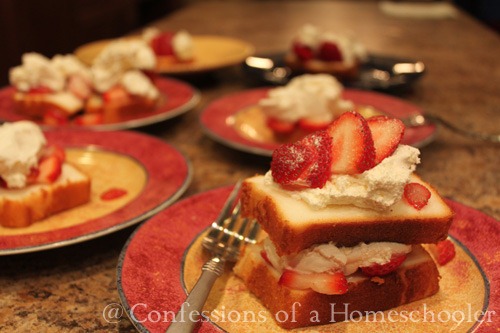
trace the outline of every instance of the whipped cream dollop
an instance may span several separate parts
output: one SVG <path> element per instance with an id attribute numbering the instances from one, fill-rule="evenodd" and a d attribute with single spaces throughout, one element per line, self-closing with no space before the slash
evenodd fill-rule
<path id="1" fill-rule="evenodd" d="M 327 41 L 332 42 L 337 45 L 342 55 L 342 63 L 350 66 L 359 60 L 363 60 L 367 58 L 367 52 L 365 48 L 361 43 L 351 36 L 343 34 L 338 34 L 328 31 L 324 31 L 316 26 L 310 24 L 306 24 L 300 28 L 295 38 L 296 41 L 311 48 L 312 50 L 316 50 L 320 47 L 322 43 Z"/>
<path id="2" fill-rule="evenodd" d="M 378 264 L 382 265 L 388 263 L 393 255 L 408 254 L 412 249 L 411 245 L 392 242 L 386 242 L 360 243 L 353 247 L 338 247 L 333 243 L 328 243 L 315 245 L 296 254 L 285 256 L 278 256 L 272 242 L 267 238 L 262 242 L 267 256 L 273 267 L 281 271 L 285 269 L 292 270 L 302 274 L 321 273 L 331 273 L 342 272 L 347 276 L 353 274 L 361 267 L 366 267 L 374 264 Z"/>
<path id="3" fill-rule="evenodd" d="M 40 128 L 35 123 L 27 121 L 21 121 L 13 123 L 6 123 L 0 126 L 0 176 L 6 183 L 8 188 L 22 188 L 26 186 L 27 176 L 30 172 L 32 168 L 37 166 L 41 152 L 46 143 L 46 140 Z"/>
<path id="4" fill-rule="evenodd" d="M 156 66 L 156 58 L 154 52 L 144 40 L 118 40 L 108 45 L 98 56 L 94 61 L 91 69 L 93 80 L 93 84 L 96 90 L 100 92 L 105 92 L 115 85 L 120 84 L 123 77 L 128 71 L 147 70 L 153 70 Z M 151 90 L 157 90 L 154 85 L 145 86 L 143 79 L 136 85 L 143 85 L 142 89 L 137 87 L 134 91 L 140 91 L 142 96 L 146 96 L 158 93 L 158 91 L 154 92 Z M 128 92 L 133 93 L 133 90 Z"/>
<path id="5" fill-rule="evenodd" d="M 323 74 L 306 74 L 294 78 L 285 86 L 271 89 L 266 97 L 260 100 L 258 104 L 267 117 L 271 117 L 290 122 L 295 122 L 302 118 L 308 118 L 320 121 L 330 122 L 338 115 L 352 109 L 355 105 L 350 101 L 342 99 L 343 85 L 331 75 Z"/>
<path id="6" fill-rule="evenodd" d="M 9 72 L 9 78 L 11 85 L 15 86 L 18 91 L 26 92 L 33 88 L 41 87 L 41 86 L 49 88 L 56 92 L 65 90 L 68 77 L 75 75 L 79 75 L 84 79 L 90 81 L 90 70 L 73 55 L 57 55 L 50 59 L 38 53 L 31 52 L 23 54 L 22 59 L 22 64 L 18 66 L 11 68 Z"/>
<path id="7" fill-rule="evenodd" d="M 386 158 L 374 167 L 360 174 L 354 175 L 332 175 L 323 188 L 309 188 L 290 192 L 292 196 L 305 202 L 315 209 L 320 209 L 330 205 L 353 205 L 362 208 L 367 208 L 379 211 L 384 211 L 388 209 L 402 198 L 404 187 L 409 181 L 411 175 L 420 161 L 418 149 L 407 145 L 399 145 L 392 155 Z M 266 175 L 266 183 L 270 184 L 274 183 L 270 170 Z"/>
<path id="8" fill-rule="evenodd" d="M 180 60 L 184 61 L 188 61 L 194 58 L 194 45 L 192 37 L 186 30 L 180 30 L 173 36 L 172 43 L 173 49 L 176 55 Z"/>

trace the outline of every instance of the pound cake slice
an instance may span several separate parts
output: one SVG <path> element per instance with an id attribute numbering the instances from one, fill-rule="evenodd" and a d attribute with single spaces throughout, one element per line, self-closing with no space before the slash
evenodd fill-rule
<path id="1" fill-rule="evenodd" d="M 354 111 L 341 114 L 326 130 L 316 132 L 295 143 L 284 145 L 274 151 L 269 172 L 265 175 L 248 178 L 243 183 L 241 198 L 242 216 L 256 219 L 267 234 L 260 243 L 247 247 L 234 269 L 235 274 L 243 280 L 248 288 L 276 318 L 277 324 L 285 328 L 294 328 L 332 323 L 347 320 L 365 313 L 385 310 L 433 295 L 439 291 L 439 276 L 437 268 L 431 257 L 420 244 L 444 242 L 454 214 L 435 189 L 414 174 L 415 166 L 420 162 L 418 149 L 399 144 L 404 133 L 404 126 L 400 120 L 382 116 L 366 119 Z M 453 256 L 450 250 L 447 260 L 451 260 Z"/>
<path id="2" fill-rule="evenodd" d="M 0 224 L 5 227 L 16 228 L 29 226 L 35 222 L 55 214 L 83 204 L 89 201 L 90 196 L 91 182 L 89 177 L 70 164 L 65 163 L 62 167 L 61 174 L 54 183 L 46 184 L 36 184 L 20 189 L 10 189 L 0 188 Z"/>
<path id="3" fill-rule="evenodd" d="M 248 288 L 272 314 L 276 318 L 281 318 L 278 322 L 281 327 L 291 329 L 321 324 L 312 322 L 313 315 L 323 324 L 345 321 L 367 312 L 382 311 L 425 298 L 434 294 L 439 291 L 439 273 L 430 255 L 420 246 L 415 246 L 404 262 L 396 271 L 389 275 L 376 278 L 364 276 L 360 273 L 353 274 L 347 278 L 348 289 L 347 293 L 334 295 L 322 294 L 310 289 L 292 289 L 280 283 L 281 272 L 272 267 L 261 255 L 263 249 L 260 244 L 247 246 L 233 270 L 245 283 Z"/>
<path id="4" fill-rule="evenodd" d="M 35 123 L 27 121 L 22 121 L 14 123 L 6 123 L 0 126 L 0 226 L 15 228 L 28 226 L 35 222 L 62 211 L 84 204 L 90 200 L 91 184 L 91 179 L 75 167 L 66 162 L 64 149 L 55 145 L 48 145 L 42 131 Z"/>
<path id="5" fill-rule="evenodd" d="M 257 219 L 274 243 L 279 254 L 289 254 L 298 252 L 309 247 L 314 244 L 326 242 L 335 242 L 343 246 L 354 245 L 360 242 L 374 242 L 391 241 L 409 244 L 434 243 L 446 238 L 453 216 L 452 211 L 432 187 L 413 174 L 410 178 L 412 182 L 423 184 L 432 193 L 426 206 L 420 210 L 416 210 L 401 199 L 393 205 L 389 211 L 382 212 L 350 205 L 331 205 L 321 209 L 315 209 L 299 198 L 290 195 L 290 191 L 285 190 L 274 184 L 269 185 L 264 176 L 256 176 L 245 180 L 242 187 L 241 199 L 242 203 L 242 213 L 246 216 Z"/>

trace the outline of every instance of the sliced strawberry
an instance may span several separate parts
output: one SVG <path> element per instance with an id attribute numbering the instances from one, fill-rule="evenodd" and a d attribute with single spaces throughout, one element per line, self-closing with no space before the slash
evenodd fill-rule
<path id="1" fill-rule="evenodd" d="M 49 108 L 45 111 L 43 115 L 42 122 L 47 125 L 56 126 L 65 125 L 69 123 L 69 121 L 67 113 L 59 109 L 54 107 L 55 108 Z"/>
<path id="2" fill-rule="evenodd" d="M 109 103 L 122 105 L 125 104 L 129 104 L 131 97 L 129 94 L 123 87 L 119 86 L 114 86 L 102 94 L 102 96 L 104 103 L 111 104 Z"/>
<path id="3" fill-rule="evenodd" d="M 101 96 L 95 95 L 91 95 L 87 100 L 85 104 L 84 111 L 86 113 L 102 113 L 103 111 L 103 100 Z"/>
<path id="4" fill-rule="evenodd" d="M 314 58 L 314 53 L 312 49 L 310 47 L 299 42 L 294 42 L 292 46 L 292 49 L 295 54 L 300 60 L 305 61 L 310 60 Z"/>
<path id="5" fill-rule="evenodd" d="M 274 181 L 282 185 L 286 185 L 293 184 L 308 168 L 312 164 L 315 151 L 311 148 L 298 143 L 294 143 L 290 144 L 285 144 L 276 149 L 272 154 L 271 171 Z"/>
<path id="6" fill-rule="evenodd" d="M 30 94 L 44 94 L 51 93 L 54 91 L 50 88 L 45 86 L 39 86 L 37 87 L 33 87 L 27 92 Z"/>
<path id="7" fill-rule="evenodd" d="M 412 182 L 405 185 L 404 189 L 404 193 L 403 195 L 407 202 L 416 209 L 419 210 L 426 206 L 430 197 L 431 197 L 431 192 L 423 185 L 419 183 Z"/>
<path id="8" fill-rule="evenodd" d="M 398 254 L 392 256 L 389 262 L 385 264 L 374 264 L 365 267 L 361 267 L 361 271 L 368 276 L 383 276 L 391 273 L 397 269 L 404 261 L 407 257 L 406 254 Z"/>
<path id="9" fill-rule="evenodd" d="M 52 183 L 57 180 L 60 175 L 62 171 L 62 161 L 55 156 L 49 156 L 49 157 L 41 159 L 38 169 L 39 169 L 39 173 L 36 179 L 36 183 Z"/>
<path id="10" fill-rule="evenodd" d="M 311 118 L 301 118 L 298 122 L 298 126 L 303 130 L 307 132 L 314 132 L 319 130 L 323 130 L 327 128 L 331 122 L 326 120 L 317 119 Z"/>
<path id="11" fill-rule="evenodd" d="M 318 131 L 307 136 L 300 141 L 301 144 L 312 149 L 314 152 L 310 166 L 300 175 L 298 183 L 303 183 L 305 187 L 314 188 L 322 188 L 329 179 L 331 175 L 332 151 L 332 139 L 326 131 Z"/>
<path id="12" fill-rule="evenodd" d="M 0 177 L 0 188 L 7 188 L 7 184 L 5 180 L 4 179 Z"/>
<path id="13" fill-rule="evenodd" d="M 64 149 L 58 145 L 54 144 L 50 144 L 52 145 L 47 145 L 44 149 L 42 154 L 42 158 L 47 158 L 51 156 L 54 156 L 61 160 L 61 162 L 65 162 L 66 155 Z"/>
<path id="14" fill-rule="evenodd" d="M 324 186 L 331 174 L 331 139 L 326 131 L 318 131 L 307 136 L 297 143 L 283 145 L 274 151 L 271 163 L 271 170 L 274 180 L 278 183 L 285 186 L 315 188 L 320 188 Z"/>
<path id="15" fill-rule="evenodd" d="M 450 239 L 446 239 L 435 244 L 429 244 L 428 248 L 435 260 L 439 265 L 444 265 L 451 261 L 456 255 L 455 245 Z"/>
<path id="16" fill-rule="evenodd" d="M 292 122 L 285 121 L 272 117 L 268 117 L 267 120 L 267 126 L 272 130 L 277 133 L 280 134 L 290 134 L 295 128 L 296 124 Z"/>
<path id="17" fill-rule="evenodd" d="M 405 127 L 401 120 L 381 115 L 369 118 L 367 121 L 373 138 L 375 150 L 375 164 L 379 164 L 384 159 L 392 154 L 398 146 L 404 134 Z"/>
<path id="18" fill-rule="evenodd" d="M 355 112 L 346 112 L 339 117 L 329 126 L 327 130 L 332 139 L 332 165 L 331 169 L 334 174 L 357 174 L 374 167 L 375 153 L 372 136 L 366 120 L 359 114 Z"/>
<path id="19" fill-rule="evenodd" d="M 270 260 L 269 259 L 269 258 L 266 251 L 265 250 L 261 250 L 260 252 L 261 256 L 264 260 L 265 262 L 271 266 L 273 266 Z"/>
<path id="20" fill-rule="evenodd" d="M 32 168 L 31 168 L 30 172 L 27 176 L 27 181 L 26 179 L 27 184 L 33 184 L 37 182 L 37 179 L 39 175 L 40 171 L 38 167 L 34 167 Z"/>
<path id="21" fill-rule="evenodd" d="M 100 195 L 101 200 L 107 201 L 116 199 L 121 197 L 127 194 L 127 190 L 119 188 L 112 188 L 108 190 Z"/>
<path id="22" fill-rule="evenodd" d="M 336 274 L 322 273 L 303 274 L 288 270 L 284 270 L 279 280 L 279 284 L 290 288 L 302 290 L 307 289 L 311 289 L 319 293 L 331 295 L 340 294 L 345 294 L 348 290 L 348 284 L 346 278 L 343 273 L 334 273 Z"/>
<path id="23" fill-rule="evenodd" d="M 79 99 L 84 100 L 90 97 L 92 90 L 90 85 L 82 76 L 78 75 L 74 75 L 70 76 L 67 83 L 67 87 L 70 92 Z"/>
<path id="24" fill-rule="evenodd" d="M 174 55 L 174 50 L 172 44 L 172 40 L 174 36 L 174 33 L 170 32 L 162 32 L 153 38 L 150 43 L 153 50 L 156 55 L 161 56 L 165 56 Z"/>
<path id="25" fill-rule="evenodd" d="M 342 61 L 343 57 L 341 52 L 338 46 L 334 43 L 330 41 L 324 41 L 320 46 L 318 50 L 318 58 L 325 61 Z"/>
<path id="26" fill-rule="evenodd" d="M 89 126 L 102 124 L 104 122 L 104 118 L 102 113 L 85 113 L 75 118 L 74 122 L 76 125 L 83 126 Z"/>

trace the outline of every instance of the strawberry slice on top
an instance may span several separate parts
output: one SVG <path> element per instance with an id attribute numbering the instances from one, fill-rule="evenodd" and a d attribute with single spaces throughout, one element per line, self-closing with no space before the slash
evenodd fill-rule
<path id="1" fill-rule="evenodd" d="M 404 136 L 405 127 L 402 121 L 396 118 L 392 118 L 383 115 L 371 117 L 367 121 L 373 138 L 375 150 L 375 164 L 379 164 L 384 159 L 392 154 L 398 146 Z"/>
<path id="2" fill-rule="evenodd" d="M 284 145 L 274 151 L 271 163 L 271 171 L 274 179 L 278 184 L 300 187 L 318 188 L 323 187 L 330 177 L 331 159 L 331 139 L 326 131 L 319 131 L 307 136 L 297 143 L 289 144 Z"/>
<path id="3" fill-rule="evenodd" d="M 375 165 L 375 152 L 373 139 L 367 121 L 359 114 L 355 112 L 346 112 L 339 117 L 331 124 L 327 130 L 332 139 L 332 164 L 331 169 L 333 174 L 359 174 L 371 168 Z"/>

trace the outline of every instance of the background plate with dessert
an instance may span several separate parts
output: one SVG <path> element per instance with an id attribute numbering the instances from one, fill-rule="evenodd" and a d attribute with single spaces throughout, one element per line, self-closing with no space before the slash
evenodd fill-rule
<path id="1" fill-rule="evenodd" d="M 5 87 L 0 90 L 0 120 L 7 121 L 32 120 L 38 123 L 44 127 L 83 127 L 94 130 L 118 130 L 135 128 L 152 124 L 167 120 L 176 117 L 189 111 L 196 106 L 200 98 L 200 94 L 197 89 L 188 84 L 176 79 L 159 77 L 155 79 L 155 84 L 160 94 L 159 102 L 152 108 L 138 112 L 134 112 L 110 119 L 108 123 L 97 123 L 79 124 L 74 122 L 68 123 L 46 122 L 43 118 L 35 117 L 31 117 L 16 110 L 14 98 L 17 90 L 13 87 Z"/>
<path id="2" fill-rule="evenodd" d="M 271 88 L 256 88 L 232 94 L 214 101 L 206 107 L 200 116 L 200 121 L 206 134 L 216 141 L 235 149 L 254 154 L 265 156 L 271 156 L 273 151 L 283 143 L 295 141 L 300 133 L 296 133 L 287 139 L 277 135 L 267 126 L 265 116 L 258 102 L 267 97 Z M 354 89 L 344 89 L 341 96 L 345 100 L 352 101 L 358 112 L 367 117 L 379 114 L 383 114 L 401 119 L 414 114 L 422 114 L 422 110 L 418 107 L 401 99 L 379 93 Z M 431 125 L 415 128 L 407 128 L 402 143 L 418 147 L 422 147 L 433 140 L 437 130 L 435 126 Z"/>
<path id="3" fill-rule="evenodd" d="M 161 318 L 168 310 L 174 314 L 185 299 L 186 294 L 193 286 L 201 272 L 200 268 L 208 257 L 201 247 L 201 241 L 204 231 L 216 217 L 232 188 L 219 188 L 190 197 L 171 206 L 141 226 L 130 238 L 121 253 L 118 266 L 118 289 L 125 312 L 134 315 L 132 322 L 142 332 L 164 331 L 173 317 Z M 436 332 L 448 332 L 452 328 L 457 332 L 485 332 L 498 326 L 498 316 L 482 317 L 478 320 L 469 320 L 467 314 L 484 313 L 498 312 L 500 304 L 498 278 L 500 274 L 492 254 L 498 252 L 500 229 L 498 221 L 480 212 L 451 200 L 446 200 L 456 214 L 450 232 L 456 248 L 456 258 L 445 266 L 439 266 L 440 280 L 440 291 L 434 296 L 396 308 L 393 321 L 375 322 L 373 318 L 359 318 L 352 321 L 301 329 L 300 332 L 334 331 L 357 332 L 375 331 L 381 332 L 393 330 L 411 332 L 431 331 Z M 249 293 L 242 281 L 235 277 L 230 267 L 216 283 L 203 310 L 212 315 L 211 322 L 203 322 L 199 332 L 272 332 L 287 332 L 275 324 L 259 301 Z M 253 311 L 258 319 L 252 322 L 242 322 L 244 311 Z M 427 312 L 434 312 L 435 320 L 423 321 L 424 305 Z M 452 320 L 451 313 L 457 318 L 461 310 L 466 316 L 462 322 Z M 169 229 L 169 237 L 157 237 L 158 231 Z M 144 259 L 151 264 L 146 271 L 143 267 Z M 413 311 L 414 322 L 407 315 Z M 160 314 L 161 320 L 156 320 L 155 314 Z M 443 320 L 437 320 L 440 313 Z M 154 288 L 155 293 L 148 292 Z"/>
<path id="4" fill-rule="evenodd" d="M 346 87 L 395 93 L 409 89 L 411 87 L 422 78 L 425 73 L 425 64 L 417 60 L 378 54 L 368 54 L 365 60 L 360 64 L 359 71 L 355 77 L 341 80 Z M 251 83 L 261 85 L 283 85 L 287 83 L 294 77 L 301 74 L 301 72 L 295 71 L 286 65 L 284 60 L 285 52 L 275 52 L 277 53 L 255 55 L 246 59 L 242 66 L 243 69 Z"/>
<path id="5" fill-rule="evenodd" d="M 163 51 L 155 50 L 158 58 L 156 69 L 159 73 L 166 74 L 190 74 L 214 70 L 242 63 L 246 58 L 254 53 L 254 47 L 249 43 L 245 41 L 231 37 L 212 35 L 192 35 L 192 53 L 187 60 L 179 59 L 173 55 L 162 54 Z M 89 66 L 98 55 L 112 40 L 102 40 L 80 46 L 74 52 L 77 57 Z M 144 35 L 150 35 L 146 31 Z M 134 39 L 139 37 L 130 37 Z M 163 53 L 171 53 L 167 51 Z"/>
<path id="6" fill-rule="evenodd" d="M 160 140 L 147 135 L 131 132 L 118 131 L 114 132 L 100 132 L 79 130 L 56 129 L 44 132 L 48 143 L 63 148 L 66 153 L 66 160 L 91 179 L 90 202 L 59 213 L 25 227 L 15 228 L 0 227 L 0 255 L 5 255 L 32 252 L 64 246 L 85 241 L 111 233 L 140 222 L 169 205 L 184 193 L 191 180 L 192 172 L 190 163 L 183 154 L 173 147 Z M 155 154 L 150 153 L 149 147 L 155 147 Z"/>

